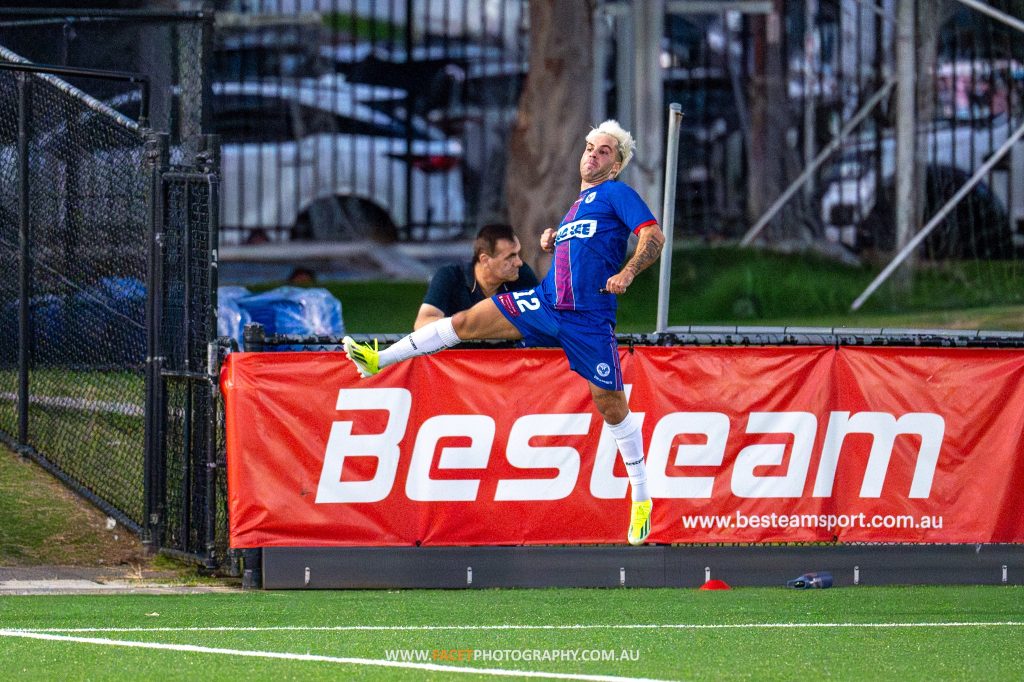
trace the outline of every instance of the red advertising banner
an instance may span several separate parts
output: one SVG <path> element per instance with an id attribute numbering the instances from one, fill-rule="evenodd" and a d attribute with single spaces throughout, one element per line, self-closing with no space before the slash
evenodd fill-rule
<path id="1" fill-rule="evenodd" d="M 1024 352 L 1017 350 L 835 347 L 638 347 L 620 350 L 631 410 L 642 418 L 649 484 L 655 502 L 650 543 L 818 541 L 945 543 L 1024 542 Z M 614 440 L 592 405 L 586 382 L 571 371 L 560 349 L 452 350 L 393 366 L 363 381 L 341 353 L 240 353 L 230 355 L 221 375 L 226 407 L 230 533 L 232 547 L 577 544 L 624 544 L 629 510 L 628 482 Z"/>

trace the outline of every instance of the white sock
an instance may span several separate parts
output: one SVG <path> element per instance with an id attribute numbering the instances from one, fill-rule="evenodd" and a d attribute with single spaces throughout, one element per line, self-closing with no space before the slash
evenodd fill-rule
<path id="1" fill-rule="evenodd" d="M 630 412 L 623 421 L 615 425 L 608 424 L 609 429 L 616 441 L 620 455 L 626 467 L 631 486 L 632 501 L 642 501 L 651 499 L 647 486 L 647 481 L 642 438 L 640 427 L 641 422 Z"/>
<path id="2" fill-rule="evenodd" d="M 426 325 L 399 340 L 386 349 L 379 352 L 379 364 L 380 368 L 415 357 L 430 354 L 457 345 L 461 341 L 454 330 L 451 317 L 441 319 Z"/>

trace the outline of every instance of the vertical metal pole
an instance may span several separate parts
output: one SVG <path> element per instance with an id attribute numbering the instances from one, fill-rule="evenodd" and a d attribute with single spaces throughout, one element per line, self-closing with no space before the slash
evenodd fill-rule
<path id="1" fill-rule="evenodd" d="M 815 140 L 815 105 L 816 99 L 814 91 L 816 73 L 814 61 L 816 56 L 815 45 L 815 24 L 817 17 L 817 0 L 805 0 L 804 55 L 803 130 L 803 143 L 804 167 L 809 166 L 814 158 Z M 805 200 L 810 201 L 813 194 L 814 185 L 813 180 L 804 184 L 803 193 Z"/>
<path id="2" fill-rule="evenodd" d="M 28 73 L 17 73 L 18 102 L 18 179 L 19 201 L 19 335 L 18 358 L 18 444 L 28 445 L 29 367 L 31 360 L 30 306 L 31 284 L 29 201 L 29 113 L 31 81 Z"/>
<path id="3" fill-rule="evenodd" d="M 916 111 L 915 0 L 898 0 L 897 55 L 897 94 L 896 98 L 897 112 L 895 131 L 895 167 L 902 170 L 896 173 L 895 188 L 895 211 L 894 220 L 896 237 L 895 252 L 900 253 L 912 238 L 917 218 L 915 195 L 917 186 L 915 181 L 916 155 Z M 898 289 L 909 290 L 913 259 L 910 253 L 907 260 L 907 266 L 894 281 Z"/>
<path id="4" fill-rule="evenodd" d="M 413 219 L 412 211 L 413 199 L 413 166 L 409 160 L 404 164 L 405 180 L 405 211 L 407 236 L 411 236 Z M 405 152 L 407 159 L 411 159 L 413 144 L 413 123 L 415 115 L 414 107 L 415 103 L 413 89 L 409 88 L 407 92 L 405 105 L 406 111 L 406 127 Z M 404 37 L 404 44 L 406 65 L 413 61 L 412 52 L 413 48 L 414 12 L 413 0 L 406 0 L 405 6 L 406 18 L 406 25 Z M 430 226 L 426 224 L 423 228 L 424 240 Z M 432 217 L 428 211 L 426 222 L 430 222 Z"/>
<path id="5" fill-rule="evenodd" d="M 200 170 L 207 175 L 207 218 L 209 261 L 208 295 L 204 297 L 207 307 L 207 371 L 210 383 L 205 419 L 206 429 L 205 523 L 204 535 L 207 567 L 216 567 L 216 514 L 217 510 L 216 483 L 219 456 L 218 443 L 219 352 L 216 340 L 217 334 L 218 251 L 219 237 L 219 185 L 218 181 L 219 159 L 219 138 L 214 135 L 208 135 L 203 138 L 204 155 L 200 159 Z"/>
<path id="6" fill-rule="evenodd" d="M 152 552 L 163 546 L 166 468 L 164 429 L 165 420 L 164 407 L 162 324 L 164 287 L 163 276 L 164 249 L 162 175 L 167 166 L 168 142 L 166 135 L 150 134 L 146 141 L 147 162 L 150 170 L 148 242 L 147 321 L 146 405 L 144 465 L 145 540 Z"/>
<path id="7" fill-rule="evenodd" d="M 144 380 L 145 386 L 143 472 L 144 499 L 143 538 L 143 542 L 151 552 L 157 548 L 153 541 L 152 532 L 152 519 L 155 512 L 153 481 L 153 470 L 156 465 L 157 456 L 155 444 L 154 412 L 155 408 L 153 364 L 156 340 L 154 311 L 157 292 L 155 279 L 156 239 L 156 193 L 159 186 L 154 136 L 150 135 L 146 140 L 146 166 L 149 177 L 149 186 L 147 198 L 147 258 L 145 320 L 146 336 L 146 358 Z"/>
<path id="8" fill-rule="evenodd" d="M 636 110 L 633 95 L 635 91 L 635 75 L 633 63 L 637 42 L 635 33 L 636 27 L 631 15 L 626 13 L 617 27 L 616 40 L 616 87 L 615 110 L 618 120 L 628 129 L 634 129 L 636 122 Z M 633 9 L 626 10 L 631 13 Z"/>
<path id="9" fill-rule="evenodd" d="M 664 332 L 667 327 L 668 310 L 671 281 L 671 266 L 673 247 L 676 185 L 679 138 L 682 116 L 681 103 L 671 103 L 669 107 L 665 160 L 664 187 L 662 215 L 662 226 L 665 236 L 665 243 L 661 255 L 657 311 L 656 332 Z"/>
<path id="10" fill-rule="evenodd" d="M 192 182 L 177 180 L 183 184 L 184 208 L 181 213 L 185 225 L 175 225 L 175 229 L 182 231 L 183 309 L 181 334 L 184 340 L 183 355 L 183 369 L 187 374 L 193 370 L 192 354 L 197 344 L 192 322 L 192 314 L 195 307 L 194 292 L 192 284 L 194 242 L 192 238 Z M 194 399 L 194 380 L 189 377 L 182 380 L 185 390 L 182 424 L 182 431 L 181 508 L 182 514 L 179 538 L 179 548 L 187 552 L 191 550 L 189 540 L 191 536 L 193 495 L 193 478 L 194 429 L 193 425 Z"/>
<path id="11" fill-rule="evenodd" d="M 594 35 L 592 57 L 593 63 L 591 88 L 592 92 L 591 103 L 591 119 L 595 124 L 606 119 L 607 103 L 607 96 L 605 90 L 605 76 L 607 69 L 609 34 L 606 22 L 609 18 L 604 6 L 604 0 L 597 0 L 593 13 Z"/>
<path id="12" fill-rule="evenodd" d="M 659 173 L 663 162 L 658 157 L 663 133 L 661 129 L 664 95 L 664 79 L 660 61 L 662 39 L 664 34 L 665 18 L 664 0 L 646 0 L 642 3 L 633 3 L 630 18 L 633 23 L 637 49 L 630 56 L 634 72 L 633 91 L 625 95 L 633 101 L 634 116 L 631 126 L 640 151 L 624 174 L 627 182 L 638 192 L 648 205 L 655 205 L 658 198 Z"/>

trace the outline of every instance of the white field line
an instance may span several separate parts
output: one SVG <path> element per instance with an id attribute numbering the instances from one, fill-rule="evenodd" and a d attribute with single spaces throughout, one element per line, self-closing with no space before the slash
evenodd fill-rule
<path id="1" fill-rule="evenodd" d="M 481 675 L 525 677 L 552 679 L 581 680 L 599 682 L 660 682 L 647 678 L 642 678 L 517 670 L 493 668 L 459 667 L 434 664 L 359 658 L 339 657 L 281 652 L 243 650 L 178 644 L 132 641 L 101 638 L 79 637 L 18 630 L 5 630 L 0 630 L 0 637 L 10 637 L 133 648 L 151 649 L 245 657 L 274 659 L 422 670 L 450 673 L 463 673 Z"/>
<path id="2" fill-rule="evenodd" d="M 29 398 L 30 405 L 33 404 L 71 410 L 116 414 L 128 416 L 144 416 L 144 407 L 133 403 L 77 398 L 66 396 L 44 396 L 34 395 Z M 0 392 L 0 401 L 17 402 L 18 394 L 11 392 Z"/>
<path id="3" fill-rule="evenodd" d="M 282 626 L 209 626 L 181 627 L 111 627 L 4 629 L 0 634 L 21 632 L 34 633 L 90 633 L 107 632 L 111 633 L 156 632 L 263 632 L 286 631 L 423 631 L 442 630 L 450 631 L 501 630 L 647 630 L 666 629 L 689 630 L 740 629 L 829 628 L 932 628 L 1024 626 L 1024 621 L 954 621 L 950 622 L 904 622 L 858 623 L 854 622 L 788 623 L 680 624 L 597 624 L 533 625 L 498 624 L 494 625 L 400 625 Z"/>

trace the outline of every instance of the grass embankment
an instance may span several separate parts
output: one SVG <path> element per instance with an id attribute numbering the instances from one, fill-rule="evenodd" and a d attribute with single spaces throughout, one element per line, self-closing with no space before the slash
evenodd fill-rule
<path id="1" fill-rule="evenodd" d="M 855 314 L 848 308 L 878 273 L 878 268 L 847 266 L 825 258 L 804 254 L 780 254 L 748 249 L 696 247 L 674 251 L 668 325 L 755 325 L 759 326 L 896 327 L 1009 330 L 1024 330 L 1024 265 L 1016 261 L 974 261 L 919 267 L 911 291 L 902 295 L 886 284 Z M 347 330 L 358 333 L 408 332 L 428 285 L 421 282 L 374 282 L 326 282 L 313 285 L 327 288 L 341 301 Z M 651 332 L 655 328 L 658 292 L 658 264 L 641 274 L 619 304 L 619 333 Z M 272 288 L 275 283 L 255 290 Z"/>
<path id="2" fill-rule="evenodd" d="M 110 527 L 104 514 L 84 501 L 34 463 L 15 454 L 0 445 L 0 566 L 66 565 L 71 566 L 111 566 L 140 563 L 147 561 L 137 537 L 116 525 Z"/>

